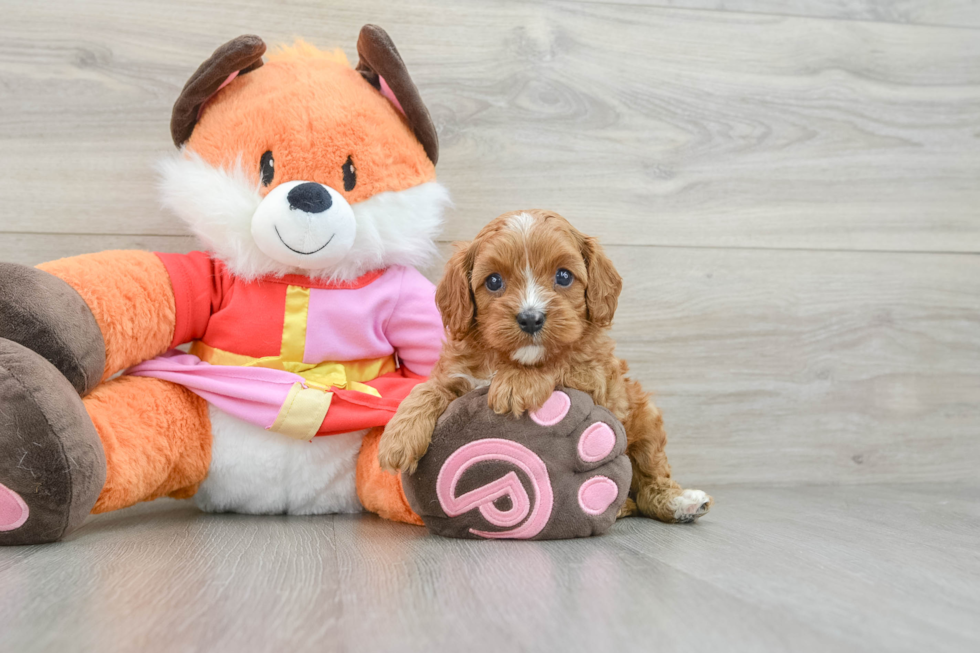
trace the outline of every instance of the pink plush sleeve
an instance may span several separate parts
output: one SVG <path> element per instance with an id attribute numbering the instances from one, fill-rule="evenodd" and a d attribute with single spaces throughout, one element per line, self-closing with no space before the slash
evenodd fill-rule
<path id="1" fill-rule="evenodd" d="M 428 376 L 438 359 L 444 337 L 444 331 L 441 317 L 435 304 L 435 286 L 413 268 L 404 268 L 399 298 L 385 328 L 385 334 L 388 340 L 396 350 L 401 361 L 410 371 L 423 376 Z"/>

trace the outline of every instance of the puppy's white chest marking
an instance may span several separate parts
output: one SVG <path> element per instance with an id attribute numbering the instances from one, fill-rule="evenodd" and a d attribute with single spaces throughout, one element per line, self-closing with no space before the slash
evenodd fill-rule
<path id="1" fill-rule="evenodd" d="M 537 363 L 545 356 L 545 348 L 540 345 L 528 345 L 515 350 L 511 355 L 512 360 L 524 365 L 532 365 Z"/>

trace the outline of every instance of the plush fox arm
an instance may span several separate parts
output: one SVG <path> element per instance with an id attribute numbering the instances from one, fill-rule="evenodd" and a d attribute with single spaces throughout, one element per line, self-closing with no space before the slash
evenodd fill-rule
<path id="1" fill-rule="evenodd" d="M 176 324 L 175 298 L 168 272 L 160 258 L 153 253 L 142 251 L 106 251 L 62 259 L 42 264 L 38 268 L 62 279 L 78 292 L 91 311 L 99 327 L 105 344 L 105 364 L 103 380 L 124 369 L 160 354 L 171 346 Z"/>
<path id="2" fill-rule="evenodd" d="M 434 301 L 435 286 L 414 268 L 404 268 L 399 299 L 385 326 L 385 333 L 389 341 L 396 350 L 402 364 L 414 373 L 423 376 L 428 376 L 438 360 L 444 336 L 442 320 Z"/>

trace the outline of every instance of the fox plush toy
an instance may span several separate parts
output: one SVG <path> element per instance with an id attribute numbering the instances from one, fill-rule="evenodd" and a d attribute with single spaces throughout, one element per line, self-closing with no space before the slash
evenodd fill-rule
<path id="1" fill-rule="evenodd" d="M 383 29 L 367 24 L 357 40 L 358 64 L 351 68 L 341 51 L 325 52 L 301 42 L 268 55 L 262 39 L 244 35 L 221 46 L 188 80 L 172 110 L 171 133 L 179 152 L 161 165 L 163 200 L 203 242 L 209 253 L 161 254 L 139 251 L 109 251 L 53 261 L 34 268 L 0 263 L 0 544 L 40 543 L 61 539 L 89 514 L 115 510 L 158 497 L 192 497 L 203 510 L 312 515 L 372 509 L 392 519 L 421 523 L 405 502 L 398 477 L 380 472 L 376 456 L 378 436 L 400 402 L 436 363 L 444 333 L 431 285 L 415 268 L 431 259 L 449 194 L 434 178 L 439 145 L 433 122 L 393 43 Z"/>

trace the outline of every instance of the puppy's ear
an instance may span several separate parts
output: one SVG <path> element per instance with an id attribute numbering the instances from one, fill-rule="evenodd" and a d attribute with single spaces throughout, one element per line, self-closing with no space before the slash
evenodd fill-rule
<path id="1" fill-rule="evenodd" d="M 470 286 L 470 276 L 472 264 L 468 243 L 460 243 L 446 264 L 443 276 L 436 289 L 436 302 L 446 328 L 451 338 L 455 340 L 461 340 L 475 326 L 475 302 Z"/>
<path id="2" fill-rule="evenodd" d="M 582 254 L 586 264 L 588 278 L 586 293 L 586 305 L 588 313 L 588 319 L 598 327 L 607 327 L 611 325 L 618 303 L 618 298 L 622 289 L 622 279 L 612 263 L 597 240 L 592 237 L 584 237 L 582 248 Z"/>

